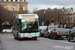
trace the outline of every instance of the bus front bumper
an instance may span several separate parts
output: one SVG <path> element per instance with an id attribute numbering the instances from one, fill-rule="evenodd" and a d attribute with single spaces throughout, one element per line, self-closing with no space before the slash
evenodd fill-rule
<path id="1" fill-rule="evenodd" d="M 22 38 L 38 38 L 39 36 L 39 34 L 35 35 L 28 35 L 20 34 L 21 35 L 18 37 Z"/>

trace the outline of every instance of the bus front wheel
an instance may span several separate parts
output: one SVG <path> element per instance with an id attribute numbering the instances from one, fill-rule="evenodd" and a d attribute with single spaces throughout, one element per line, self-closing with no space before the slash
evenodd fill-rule
<path id="1" fill-rule="evenodd" d="M 20 40 L 20 38 L 17 32 L 17 39 Z"/>

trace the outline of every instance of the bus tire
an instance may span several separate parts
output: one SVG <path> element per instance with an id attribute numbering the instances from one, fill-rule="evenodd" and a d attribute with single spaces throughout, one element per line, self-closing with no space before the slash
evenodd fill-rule
<path id="1" fill-rule="evenodd" d="M 15 33 L 13 33 L 14 39 L 17 39 L 15 35 Z"/>
<path id="2" fill-rule="evenodd" d="M 37 40 L 37 38 L 34 38 L 34 40 Z"/>
<path id="3" fill-rule="evenodd" d="M 17 39 L 20 40 L 20 38 L 17 32 Z"/>

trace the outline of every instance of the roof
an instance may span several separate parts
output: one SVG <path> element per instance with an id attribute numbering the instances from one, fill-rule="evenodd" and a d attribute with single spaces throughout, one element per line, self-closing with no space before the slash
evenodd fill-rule
<path id="1" fill-rule="evenodd" d="M 18 19 L 28 19 L 39 18 L 37 14 L 18 14 L 18 15 L 13 21 L 17 20 Z"/>
<path id="2" fill-rule="evenodd" d="M 19 15 L 15 18 L 24 19 L 34 18 L 38 18 L 38 15 L 36 14 L 17 14 Z"/>

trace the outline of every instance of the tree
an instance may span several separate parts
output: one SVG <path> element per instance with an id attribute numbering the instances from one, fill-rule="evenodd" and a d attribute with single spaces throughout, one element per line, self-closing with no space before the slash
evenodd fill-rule
<path id="1" fill-rule="evenodd" d="M 6 21 L 8 21 L 10 24 L 14 18 L 13 16 L 13 12 L 11 12 L 4 8 L 0 5 L 0 24 L 1 24 Z"/>
<path id="2" fill-rule="evenodd" d="M 44 21 L 46 26 L 46 23 L 47 25 L 46 21 L 49 21 L 50 24 L 52 21 L 51 19 L 53 18 L 53 22 L 55 25 L 61 23 L 63 24 L 65 20 L 64 21 L 65 13 L 64 15 L 65 12 L 61 10 L 63 9 L 55 9 L 57 8 L 53 9 L 48 9 L 50 8 L 46 9 L 42 9 L 37 11 L 36 8 L 34 12 L 33 10 L 34 15 L 35 13 L 38 14 L 40 21 Z M 46 14 L 43 14 L 43 11 L 46 11 Z"/>

